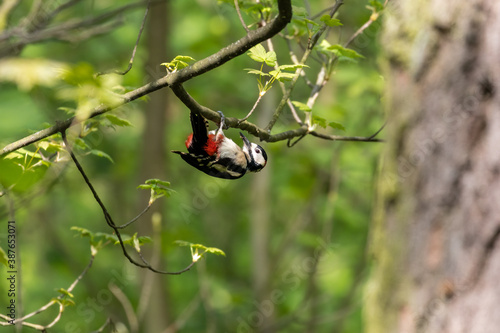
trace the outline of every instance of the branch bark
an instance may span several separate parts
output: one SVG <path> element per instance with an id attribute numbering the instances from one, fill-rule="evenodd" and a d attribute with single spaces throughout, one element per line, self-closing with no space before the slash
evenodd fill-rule
<path id="1" fill-rule="evenodd" d="M 143 86 L 121 96 L 122 101 L 113 105 L 103 105 L 95 109 L 89 118 L 93 118 L 137 99 L 162 88 L 182 83 L 220 66 L 233 58 L 242 54 L 257 44 L 267 39 L 272 37 L 282 30 L 291 21 L 292 13 L 291 0 L 278 0 L 278 8 L 279 12 L 277 16 L 271 23 L 256 30 L 250 32 L 242 38 L 208 57 L 197 62 L 192 65 L 177 72 L 171 73 L 162 78 L 151 82 Z M 80 121 L 73 117 L 19 140 L 4 147 L 0 152 L 1 156 L 60 132 L 64 131 L 71 126 L 78 124 Z M 208 119 L 215 119 L 213 116 Z"/>
<path id="2" fill-rule="evenodd" d="M 315 131 L 309 131 L 308 127 L 305 125 L 296 129 L 283 132 L 272 135 L 265 129 L 263 129 L 254 124 L 247 121 L 242 122 L 238 119 L 233 117 L 225 117 L 225 125 L 232 128 L 238 128 L 244 130 L 258 138 L 262 141 L 271 142 L 277 142 L 303 136 L 310 134 L 321 139 L 341 141 L 377 142 L 382 142 L 382 140 L 374 138 L 380 131 L 368 137 L 350 136 L 342 136 L 322 134 Z M 217 112 L 199 104 L 180 84 L 170 87 L 175 94 L 192 112 L 197 113 L 210 120 L 216 122 L 220 122 L 220 116 Z"/>

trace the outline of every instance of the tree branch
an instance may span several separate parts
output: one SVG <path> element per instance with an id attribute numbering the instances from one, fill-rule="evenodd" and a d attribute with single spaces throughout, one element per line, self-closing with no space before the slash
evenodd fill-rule
<path id="1" fill-rule="evenodd" d="M 162 78 L 158 79 L 132 91 L 122 95 L 122 101 L 113 105 L 103 105 L 96 108 L 89 118 L 93 118 L 162 88 L 187 81 L 208 71 L 220 66 L 231 59 L 242 54 L 255 45 L 275 35 L 285 27 L 292 17 L 291 0 L 278 0 L 278 6 L 279 12 L 277 17 L 269 24 L 256 30 L 252 31 L 242 38 L 208 57 L 197 62 L 192 65 L 177 72 L 171 73 Z M 60 132 L 64 131 L 68 128 L 82 122 L 73 117 L 48 128 L 19 140 L 4 147 L 0 152 L 1 156 Z M 208 119 L 213 119 L 216 117 L 212 117 Z"/>
<path id="2" fill-rule="evenodd" d="M 62 300 L 67 295 L 59 295 L 57 298 L 50 301 L 45 305 L 34 311 L 20 318 L 14 319 L 14 324 L 19 323 L 19 321 L 23 325 L 31 327 L 42 331 L 47 328 L 51 327 L 57 323 L 61 317 L 64 307 L 62 303 L 57 301 L 58 300 Z M 59 311 L 57 315 L 53 321 L 47 325 L 43 326 L 26 322 L 25 323 L 26 319 L 30 318 L 40 313 L 45 311 L 53 305 L 59 303 Z M 88 271 L 92 265 L 95 257 L 95 255 L 91 254 L 91 258 L 88 264 L 85 268 L 72 284 L 67 288 L 67 292 L 71 293 L 84 276 Z M 0 314 L 0 318 L 7 320 L 11 318 Z M 0 322 L 0 326 L 13 325 L 8 323 Z"/>
<path id="3" fill-rule="evenodd" d="M 32 13 L 29 18 L 25 20 L 19 25 L 0 33 L 0 42 L 2 43 L 0 49 L 0 57 L 6 56 L 19 53 L 26 45 L 45 41 L 51 39 L 70 41 L 76 39 L 70 34 L 78 30 L 83 35 L 91 35 L 101 34 L 108 31 L 108 27 L 113 27 L 113 23 L 107 25 L 104 23 L 128 10 L 144 5 L 145 1 L 140 1 L 122 6 L 114 10 L 93 17 L 89 17 L 79 20 L 70 20 L 54 26 L 49 26 L 52 20 L 62 11 L 72 6 L 82 0 L 71 0 L 54 9 L 50 12 L 44 11 L 44 7 L 40 7 L 32 9 Z M 11 38 L 15 42 L 8 42 Z"/>
<path id="4" fill-rule="evenodd" d="M 244 20 L 242 16 L 241 11 L 239 7 L 238 0 L 234 0 L 234 3 L 236 11 L 238 15 L 240 21 L 243 27 L 246 31 L 248 33 L 250 31 Z"/>
<path id="5" fill-rule="evenodd" d="M 148 0 L 143 18 L 139 32 L 132 53 L 128 66 L 124 71 L 115 70 L 106 72 L 98 73 L 96 74 L 97 76 L 114 73 L 115 74 L 122 75 L 126 75 L 131 69 L 132 68 L 136 53 L 138 45 L 142 35 L 145 25 L 149 11 L 151 3 L 151 0 Z"/>
<path id="6" fill-rule="evenodd" d="M 288 89 L 282 98 L 271 119 L 266 127 L 266 131 L 270 132 L 279 118 L 281 113 L 288 101 L 301 73 L 303 69 L 302 68 L 298 68 L 290 84 Z M 300 62 L 300 64 L 305 64 L 313 49 L 316 44 L 323 33 L 327 30 L 328 27 L 325 22 L 322 27 L 310 38 L 309 42 Z M 343 0 L 336 0 L 335 4 L 329 13 L 332 18 L 333 16 L 343 4 Z M 306 125 L 311 126 L 309 119 L 306 119 Z"/>
<path id="7" fill-rule="evenodd" d="M 381 142 L 382 140 L 374 138 L 381 130 L 377 131 L 375 134 L 368 137 L 350 136 L 342 136 L 322 134 L 315 131 L 309 131 L 306 125 L 296 129 L 283 132 L 272 135 L 266 130 L 259 127 L 254 124 L 247 121 L 240 122 L 239 119 L 232 117 L 225 117 L 225 125 L 231 128 L 238 128 L 244 130 L 257 137 L 262 141 L 270 142 L 274 142 L 292 139 L 296 137 L 300 137 L 309 134 L 319 138 L 328 140 L 345 141 L 372 142 Z M 214 122 L 220 122 L 220 116 L 217 112 L 199 104 L 180 84 L 176 85 L 170 87 L 174 93 L 193 113 L 200 114 L 204 117 Z"/>
<path id="8" fill-rule="evenodd" d="M 108 211 L 106 207 L 100 198 L 82 167 L 72 150 L 67 139 L 65 131 L 61 132 L 61 133 L 65 149 L 66 149 L 86 183 L 100 207 L 104 215 L 106 221 L 109 226 L 113 229 L 121 247 L 122 251 L 124 255 L 129 261 L 131 263 L 139 267 L 148 269 L 156 273 L 168 275 L 178 275 L 190 270 L 192 266 L 197 262 L 193 260 L 186 268 L 176 272 L 172 272 L 162 271 L 155 268 L 150 265 L 142 255 L 140 251 L 136 250 L 137 255 L 140 257 L 143 263 L 138 262 L 131 257 L 126 248 L 119 230 Z"/>

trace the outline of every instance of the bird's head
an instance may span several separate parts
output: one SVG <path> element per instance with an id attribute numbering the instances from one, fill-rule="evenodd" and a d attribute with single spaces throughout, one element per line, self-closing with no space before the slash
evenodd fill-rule
<path id="1" fill-rule="evenodd" d="M 262 147 L 254 143 L 251 143 L 240 131 L 240 136 L 242 139 L 244 144 L 243 147 L 243 152 L 245 153 L 247 160 L 247 169 L 252 172 L 258 172 L 264 168 L 267 163 L 267 155 Z"/>

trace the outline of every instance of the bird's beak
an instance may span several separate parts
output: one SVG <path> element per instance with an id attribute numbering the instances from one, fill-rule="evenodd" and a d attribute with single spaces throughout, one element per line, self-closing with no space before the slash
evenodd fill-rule
<path id="1" fill-rule="evenodd" d="M 243 135 L 244 134 L 240 132 L 240 136 L 243 141 L 245 146 L 246 146 L 248 150 L 250 150 L 251 144 L 247 138 Z"/>

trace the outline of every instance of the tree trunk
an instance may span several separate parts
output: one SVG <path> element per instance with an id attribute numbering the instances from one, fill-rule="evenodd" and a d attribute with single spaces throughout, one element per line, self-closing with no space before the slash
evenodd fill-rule
<path id="1" fill-rule="evenodd" d="M 388 121 L 386 150 L 380 177 L 372 237 L 372 251 L 375 267 L 367 287 L 366 316 L 366 332 L 408 332 L 492 333 L 499 331 L 500 323 L 500 244 L 496 243 L 500 235 L 500 97 L 498 93 L 500 82 L 500 0 L 401 0 L 387 14 L 383 42 L 389 61 L 386 68 Z"/>
<path id="2" fill-rule="evenodd" d="M 250 207 L 258 207 L 252 210 L 250 221 L 250 231 L 252 255 L 252 279 L 254 298 L 258 304 L 262 304 L 271 298 L 270 291 L 271 264 L 269 260 L 270 256 L 270 249 L 269 245 L 270 241 L 270 207 L 269 203 L 273 200 L 270 198 L 271 170 L 270 164 L 257 175 L 252 182 Z M 267 99 L 263 99 L 260 111 L 257 120 L 257 125 L 263 125 L 270 116 L 270 111 L 274 108 L 270 105 L 275 100 L 269 95 Z M 255 331 L 261 333 L 267 333 L 274 320 L 272 311 L 264 311 L 262 321 Z"/>
<path id="3" fill-rule="evenodd" d="M 141 150 L 140 177 L 140 184 L 148 179 L 157 178 L 164 180 L 168 179 L 166 169 L 167 164 L 165 128 L 168 110 L 167 90 L 163 89 L 149 95 L 150 100 L 145 106 L 145 125 Z M 171 316 L 171 307 L 169 303 L 169 293 L 164 276 L 142 269 L 141 276 L 143 287 L 138 309 L 138 315 L 142 332 L 161 332 L 167 327 Z M 148 57 L 146 65 L 146 81 L 156 80 L 165 75 L 165 70 L 159 65 L 169 59 L 166 53 L 169 34 L 169 15 L 171 11 L 169 7 L 169 1 L 157 3 L 152 2 L 145 29 L 148 53 Z M 165 200 L 158 200 L 143 218 L 143 222 L 139 224 L 140 235 L 149 235 L 154 239 L 155 247 L 151 252 L 145 250 L 146 256 L 154 267 L 167 270 L 164 260 L 161 255 L 161 228 L 165 227 L 164 223 L 156 228 L 151 225 L 152 218 L 161 217 L 166 204 Z M 145 193 L 141 201 L 141 207 L 145 206 L 149 199 L 149 193 Z"/>

